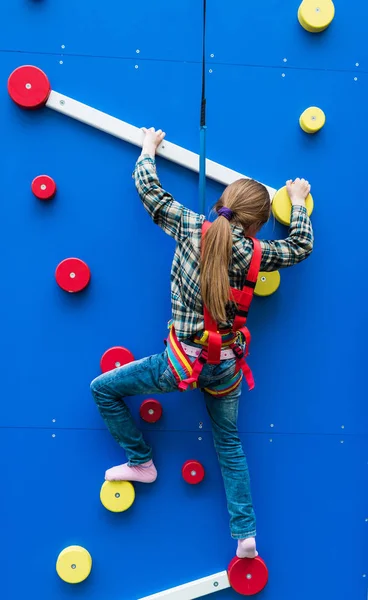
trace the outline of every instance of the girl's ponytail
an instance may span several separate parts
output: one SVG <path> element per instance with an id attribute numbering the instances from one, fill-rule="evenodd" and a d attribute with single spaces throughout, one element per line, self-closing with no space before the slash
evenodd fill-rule
<path id="1" fill-rule="evenodd" d="M 201 259 L 200 282 L 202 299 L 213 318 L 219 323 L 227 323 L 226 310 L 230 293 L 229 268 L 232 257 L 233 234 L 231 225 L 236 225 L 242 227 L 245 236 L 254 235 L 270 217 L 271 208 L 270 197 L 266 188 L 255 180 L 247 179 L 241 179 L 228 186 L 214 208 L 218 216 L 206 233 L 204 249 Z"/>
<path id="2" fill-rule="evenodd" d="M 210 227 L 205 236 L 205 243 L 201 261 L 201 292 L 203 301 L 213 318 L 219 323 L 226 322 L 226 306 L 229 300 L 230 287 L 228 271 L 232 254 L 232 230 L 229 222 L 224 216 L 219 216 Z"/>

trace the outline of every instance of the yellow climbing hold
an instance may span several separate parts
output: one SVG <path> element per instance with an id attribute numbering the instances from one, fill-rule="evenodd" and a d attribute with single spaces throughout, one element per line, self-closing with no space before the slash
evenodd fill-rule
<path id="1" fill-rule="evenodd" d="M 301 26 L 309 32 L 316 33 L 323 31 L 329 26 L 333 19 L 335 14 L 335 8 L 333 2 L 330 0 L 303 0 L 298 11 L 298 19 Z"/>
<path id="2" fill-rule="evenodd" d="M 291 202 L 285 185 L 284 187 L 277 191 L 273 199 L 272 206 L 272 211 L 276 219 L 280 222 L 285 225 L 290 225 L 291 215 Z M 313 198 L 311 194 L 309 194 L 306 199 L 306 206 L 309 216 L 312 214 L 314 206 Z"/>
<path id="3" fill-rule="evenodd" d="M 59 576 L 62 580 L 68 583 L 73 584 L 79 583 L 85 580 L 90 574 L 92 566 L 92 557 L 86 549 L 80 546 L 70 546 L 66 548 L 59 554 L 56 565 L 56 569 Z"/>
<path id="4" fill-rule="evenodd" d="M 281 279 L 279 271 L 275 271 L 273 272 L 259 272 L 257 283 L 255 288 L 254 293 L 259 296 L 268 296 L 276 292 L 279 287 Z"/>
<path id="5" fill-rule="evenodd" d="M 101 488 L 100 497 L 102 503 L 106 509 L 112 512 L 121 512 L 125 511 L 131 507 L 135 499 L 135 491 L 131 482 L 125 481 L 105 481 Z"/>
<path id="6" fill-rule="evenodd" d="M 320 108 L 316 107 L 310 107 L 301 114 L 299 121 L 300 126 L 306 133 L 313 134 L 320 130 L 324 126 L 326 119 L 325 114 Z"/>

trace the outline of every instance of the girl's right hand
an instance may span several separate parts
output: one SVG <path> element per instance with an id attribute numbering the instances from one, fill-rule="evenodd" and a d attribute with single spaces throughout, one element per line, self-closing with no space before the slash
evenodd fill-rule
<path id="1" fill-rule="evenodd" d="M 311 187 L 308 181 L 304 179 L 297 178 L 294 182 L 292 180 L 288 180 L 286 183 L 287 190 L 291 201 L 292 205 L 297 206 L 305 206 L 305 201 L 310 192 Z"/>

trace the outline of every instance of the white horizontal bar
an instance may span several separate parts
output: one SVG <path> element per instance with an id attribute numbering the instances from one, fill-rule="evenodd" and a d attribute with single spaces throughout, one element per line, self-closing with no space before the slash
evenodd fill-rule
<path id="1" fill-rule="evenodd" d="M 140 599 L 138 600 L 161 600 L 165 599 L 176 600 L 193 600 L 230 587 L 227 571 L 223 571 L 218 573 L 172 588 L 166 590 Z"/>
<path id="2" fill-rule="evenodd" d="M 54 110 L 116 137 L 139 147 L 142 147 L 144 135 L 141 129 L 64 95 L 52 90 L 46 105 L 46 106 Z M 157 154 L 162 157 L 198 173 L 199 171 L 199 155 L 168 141 L 164 140 L 158 149 Z M 206 159 L 206 176 L 224 185 L 228 185 L 241 178 L 250 178 L 242 174 L 213 161 Z M 267 188 L 272 200 L 276 190 L 269 186 L 264 186 Z"/>

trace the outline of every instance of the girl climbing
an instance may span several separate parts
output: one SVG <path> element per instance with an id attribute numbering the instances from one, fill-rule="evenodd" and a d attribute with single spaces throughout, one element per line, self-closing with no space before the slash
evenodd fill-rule
<path id="1" fill-rule="evenodd" d="M 291 225 L 288 238 L 280 241 L 257 241 L 252 238 L 270 218 L 270 198 L 265 186 L 253 180 L 241 179 L 228 186 L 214 207 L 217 217 L 211 226 L 205 223 L 205 217 L 186 208 L 174 200 L 161 186 L 156 172 L 155 152 L 165 136 L 162 130 L 146 129 L 142 152 L 136 164 L 134 176 L 137 189 L 144 206 L 154 221 L 177 242 L 171 273 L 172 322 L 166 350 L 159 354 L 133 362 L 97 377 L 91 384 L 92 395 L 110 432 L 126 453 L 128 462 L 107 470 L 105 476 L 108 481 L 123 480 L 153 483 L 158 474 L 152 459 L 152 450 L 137 428 L 123 399 L 127 396 L 163 393 L 197 387 L 203 390 L 212 426 L 214 442 L 222 473 L 230 518 L 231 536 L 238 541 L 237 556 L 253 558 L 257 555 L 255 539 L 256 529 L 247 463 L 237 431 L 238 408 L 243 376 L 252 388 L 252 377 L 244 358 L 247 348 L 247 331 L 244 326 L 258 271 L 272 271 L 293 265 L 307 258 L 313 250 L 313 231 L 304 203 L 311 186 L 303 179 L 286 182 L 292 205 Z"/>

